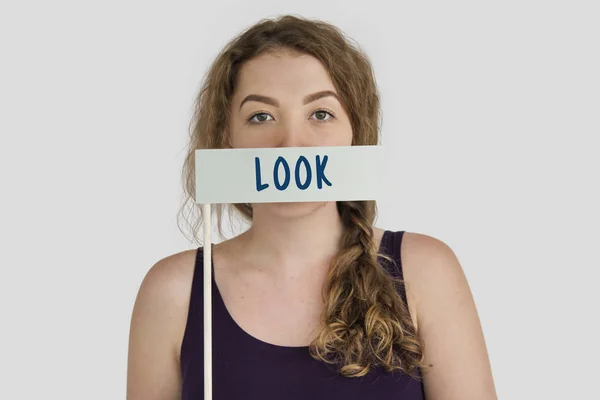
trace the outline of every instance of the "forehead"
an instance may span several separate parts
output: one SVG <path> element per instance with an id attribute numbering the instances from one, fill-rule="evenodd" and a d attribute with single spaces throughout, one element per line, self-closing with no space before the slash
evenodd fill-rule
<path id="1" fill-rule="evenodd" d="M 302 95 L 308 93 L 323 90 L 336 91 L 328 72 L 320 61 L 312 55 L 285 50 L 278 50 L 264 53 L 244 63 L 238 74 L 235 91 L 237 96 L 252 93 L 277 96 Z"/>

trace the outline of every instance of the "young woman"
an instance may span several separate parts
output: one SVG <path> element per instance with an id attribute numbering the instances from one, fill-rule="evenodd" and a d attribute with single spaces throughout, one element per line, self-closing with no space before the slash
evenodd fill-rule
<path id="1" fill-rule="evenodd" d="M 465 275 L 452 250 L 440 240 L 426 235 L 395 230 L 375 228 L 375 202 L 343 201 L 335 202 L 233 204 L 233 208 L 251 223 L 247 232 L 213 246 L 213 399 L 258 399 L 369 399 L 488 400 L 496 397 L 487 351 L 476 309 Z M 193 155 L 196 148 L 237 148 L 372 145 L 378 144 L 380 104 L 369 59 L 348 41 L 338 29 L 323 22 L 289 16 L 258 22 L 229 43 L 210 68 L 198 98 L 187 160 L 184 167 L 185 187 L 190 200 L 195 193 Z M 154 265 L 144 278 L 134 306 L 130 336 L 127 388 L 127 399 L 203 399 L 203 247 L 165 257 Z"/>

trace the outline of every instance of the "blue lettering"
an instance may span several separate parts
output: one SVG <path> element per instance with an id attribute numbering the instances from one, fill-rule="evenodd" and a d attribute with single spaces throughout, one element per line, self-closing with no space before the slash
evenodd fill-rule
<path id="1" fill-rule="evenodd" d="M 256 188 L 258 192 L 259 192 L 269 187 L 269 184 L 262 184 L 261 181 L 260 161 L 259 157 L 255 157 L 255 163 L 256 183 Z"/>
<path id="2" fill-rule="evenodd" d="M 284 157 L 279 156 L 275 162 L 273 168 L 273 178 L 276 189 L 282 191 L 288 188 L 291 180 L 290 166 Z M 310 187 L 312 180 L 312 168 L 310 163 L 305 156 L 299 156 L 295 166 L 295 183 L 299 190 L 305 190 Z M 323 181 L 328 187 L 333 185 L 327 178 L 325 174 L 325 170 L 329 156 L 324 155 L 322 160 L 320 155 L 316 155 L 316 178 L 318 190 L 323 188 Z M 270 183 L 263 183 L 261 177 L 261 166 L 259 157 L 255 157 L 255 167 L 256 189 L 258 193 L 270 187 Z M 304 182 L 301 181 L 301 170 L 303 166 L 306 172 L 306 176 Z M 280 181 L 280 168 L 283 167 L 284 176 L 282 184 Z"/>
<path id="3" fill-rule="evenodd" d="M 284 190 L 288 187 L 290 180 L 290 171 L 289 166 L 284 158 L 280 156 L 276 161 L 274 166 L 273 173 L 274 181 L 275 185 L 278 190 Z M 285 171 L 285 177 L 283 185 L 279 183 L 279 166 L 283 164 Z"/>
<path id="4" fill-rule="evenodd" d="M 295 178 L 296 184 L 299 189 L 304 190 L 308 188 L 311 182 L 312 177 L 312 173 L 310 165 L 308 161 L 304 156 L 300 156 L 296 164 L 295 171 Z M 300 165 L 304 164 L 306 172 L 306 180 L 302 185 L 300 182 Z"/>
<path id="5" fill-rule="evenodd" d="M 326 155 L 325 154 L 322 164 L 320 161 L 320 157 L 318 154 L 316 157 L 316 167 L 317 185 L 318 189 L 322 189 L 323 183 L 322 185 L 323 180 L 328 186 L 332 186 L 331 182 L 325 177 L 325 171 L 324 171 L 328 160 L 328 156 Z"/>

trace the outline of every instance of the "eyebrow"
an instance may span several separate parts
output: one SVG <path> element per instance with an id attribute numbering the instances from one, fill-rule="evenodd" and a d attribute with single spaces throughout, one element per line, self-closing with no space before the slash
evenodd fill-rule
<path id="1" fill-rule="evenodd" d="M 260 95 L 254 94 L 250 94 L 243 99 L 241 103 L 239 108 L 241 109 L 244 104 L 249 101 L 253 101 L 260 102 L 274 106 L 279 108 L 280 104 L 276 99 L 271 97 Z M 330 96 L 336 98 L 341 104 L 341 100 L 335 92 L 329 90 L 318 92 L 308 95 L 304 98 L 303 103 L 305 105 L 322 98 Z"/>

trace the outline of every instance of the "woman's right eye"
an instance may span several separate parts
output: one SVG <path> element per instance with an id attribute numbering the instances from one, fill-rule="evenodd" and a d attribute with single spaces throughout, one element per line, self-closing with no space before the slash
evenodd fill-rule
<path id="1" fill-rule="evenodd" d="M 248 121 L 251 123 L 258 124 L 265 122 L 269 119 L 266 118 L 270 117 L 272 120 L 272 118 L 268 113 L 260 112 L 262 113 L 257 113 L 252 116 Z"/>

